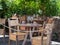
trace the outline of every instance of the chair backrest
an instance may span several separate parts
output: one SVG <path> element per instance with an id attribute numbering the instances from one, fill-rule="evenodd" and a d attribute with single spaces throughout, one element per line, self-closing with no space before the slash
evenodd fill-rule
<path id="1" fill-rule="evenodd" d="M 18 20 L 18 18 L 14 19 L 8 19 L 9 30 L 9 34 L 15 32 L 17 31 L 15 30 L 19 30 L 19 28 L 18 23 L 19 25 Z M 12 28 L 12 29 L 11 30 L 11 28 Z"/>
<path id="2" fill-rule="evenodd" d="M 20 21 L 21 19 L 21 24 L 23 20 L 24 21 L 26 22 L 27 18 L 25 15 L 23 16 L 21 16 Z"/>
<path id="3" fill-rule="evenodd" d="M 18 24 L 18 18 L 16 19 L 8 19 L 8 22 L 9 26 L 17 26 Z"/>

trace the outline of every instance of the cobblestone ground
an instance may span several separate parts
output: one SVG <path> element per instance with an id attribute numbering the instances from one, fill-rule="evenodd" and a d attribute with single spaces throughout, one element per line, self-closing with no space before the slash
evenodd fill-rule
<path id="1" fill-rule="evenodd" d="M 3 38 L 0 38 L 0 45 L 8 45 L 9 43 L 9 39 L 7 38 L 5 38 L 5 42 L 4 43 Z M 15 41 L 11 41 L 11 45 L 16 45 L 16 42 Z M 24 41 L 19 41 L 19 45 L 22 45 L 22 42 Z M 31 43 L 29 42 L 27 42 L 26 45 L 31 45 Z"/>
<path id="2" fill-rule="evenodd" d="M 9 43 L 8 44 L 9 40 L 8 38 L 5 38 L 5 42 L 3 42 L 3 38 L 0 38 L 0 45 L 8 45 Z M 11 45 L 16 45 L 16 42 L 15 41 L 11 41 Z M 60 45 L 60 44 L 55 43 L 57 44 L 54 43 L 56 42 L 51 41 L 55 44 L 50 44 L 53 45 Z M 24 41 L 19 41 L 19 45 L 22 45 L 22 42 Z M 29 42 L 27 42 L 26 45 L 31 45 L 31 43 Z"/>

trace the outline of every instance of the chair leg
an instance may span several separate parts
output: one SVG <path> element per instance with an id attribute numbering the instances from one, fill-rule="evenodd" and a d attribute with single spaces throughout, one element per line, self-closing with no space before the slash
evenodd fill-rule
<path id="1" fill-rule="evenodd" d="M 2 38 L 3 42 L 4 43 L 5 43 L 4 34 L 3 35 L 3 40 Z"/>
<path id="2" fill-rule="evenodd" d="M 18 41 L 16 39 L 16 45 L 18 45 Z"/>
<path id="3" fill-rule="evenodd" d="M 10 38 L 9 40 L 9 44 L 7 45 L 10 45 Z"/>
<path id="4" fill-rule="evenodd" d="M 41 38 L 41 45 L 43 45 L 43 33 L 42 31 Z"/>
<path id="5" fill-rule="evenodd" d="M 3 33 L 3 41 L 5 44 L 5 27 L 2 28 L 4 28 Z"/>
<path id="6" fill-rule="evenodd" d="M 18 45 L 18 36 L 16 36 L 16 45 Z"/>
<path id="7" fill-rule="evenodd" d="M 25 37 L 23 42 L 22 45 L 25 45 L 25 43 L 27 40 L 28 33 Z"/>
<path id="8" fill-rule="evenodd" d="M 30 41 L 32 45 L 32 32 L 30 30 Z"/>
<path id="9" fill-rule="evenodd" d="M 3 34 L 4 32 L 3 37 L 3 41 L 5 44 L 5 29 L 4 31 Z"/>

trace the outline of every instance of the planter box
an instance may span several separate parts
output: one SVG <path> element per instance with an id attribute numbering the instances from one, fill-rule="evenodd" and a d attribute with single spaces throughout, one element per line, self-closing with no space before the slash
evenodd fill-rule
<path id="1" fill-rule="evenodd" d="M 33 37 L 32 40 L 32 45 L 41 45 L 41 36 L 37 37 Z M 43 40 L 43 45 L 47 45 L 47 37 L 44 37 Z"/>

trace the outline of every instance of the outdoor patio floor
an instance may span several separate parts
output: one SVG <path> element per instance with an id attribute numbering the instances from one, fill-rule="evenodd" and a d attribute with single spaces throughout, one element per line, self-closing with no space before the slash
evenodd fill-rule
<path id="1" fill-rule="evenodd" d="M 7 37 L 5 37 L 5 42 L 3 42 L 3 39 L 0 35 L 0 45 L 8 45 L 9 43 L 9 38 Z M 50 45 L 60 45 L 60 43 L 52 41 L 52 44 Z M 11 41 L 11 45 L 16 45 L 16 42 L 15 41 Z M 26 44 L 24 45 L 31 45 L 31 43 L 30 42 L 26 42 Z M 19 41 L 19 45 L 22 45 L 22 42 L 24 41 Z"/>
<path id="2" fill-rule="evenodd" d="M 5 42 L 3 42 L 3 38 L 0 38 L 0 45 L 9 45 L 9 41 L 8 40 L 10 39 L 6 38 L 5 37 Z M 16 41 L 11 41 L 11 45 L 16 45 Z M 22 42 L 24 41 L 19 41 L 19 45 L 22 45 Z M 31 43 L 29 42 L 27 42 L 26 45 L 31 45 Z"/>

